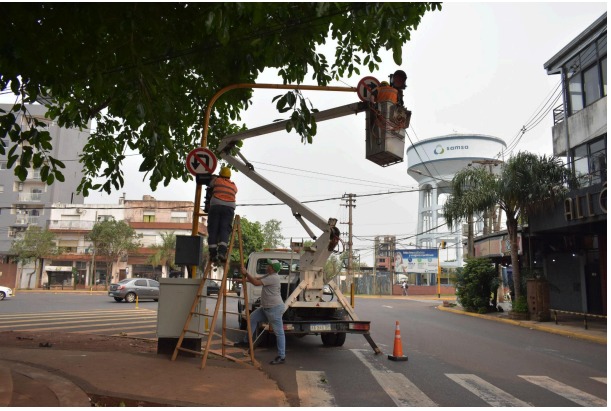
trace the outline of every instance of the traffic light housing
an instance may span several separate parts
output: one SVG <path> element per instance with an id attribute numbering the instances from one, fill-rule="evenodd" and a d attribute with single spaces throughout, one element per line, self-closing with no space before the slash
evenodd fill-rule
<path id="1" fill-rule="evenodd" d="M 446 247 L 446 243 L 445 241 L 441 241 L 440 243 L 440 247 L 441 249 L 445 249 Z"/>

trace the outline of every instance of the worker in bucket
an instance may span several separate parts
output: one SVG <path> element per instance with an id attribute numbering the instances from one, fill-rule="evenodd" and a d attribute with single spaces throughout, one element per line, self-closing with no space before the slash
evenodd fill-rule
<path id="1" fill-rule="evenodd" d="M 214 176 L 210 183 L 208 188 L 212 190 L 208 218 L 208 244 L 211 261 L 224 263 L 227 259 L 228 243 L 232 228 L 236 205 L 236 200 L 237 188 L 234 182 L 230 180 L 231 175 L 231 171 L 228 167 L 224 166 L 220 168 L 219 176 Z"/>
<path id="2" fill-rule="evenodd" d="M 281 263 L 277 260 L 271 260 L 267 259 L 266 275 L 259 277 L 252 277 L 244 267 L 241 268 L 241 274 L 245 277 L 247 281 L 256 286 L 262 286 L 261 295 L 261 306 L 255 310 L 250 315 L 250 328 L 253 333 L 260 322 L 267 321 L 271 326 L 276 337 L 277 349 L 277 357 L 269 363 L 273 365 L 284 364 L 285 360 L 285 350 L 286 344 L 282 318 L 285 310 L 285 306 L 281 296 L 280 289 L 281 280 L 278 274 L 282 267 Z M 243 340 L 234 344 L 234 346 L 241 347 L 249 347 L 247 335 Z"/>

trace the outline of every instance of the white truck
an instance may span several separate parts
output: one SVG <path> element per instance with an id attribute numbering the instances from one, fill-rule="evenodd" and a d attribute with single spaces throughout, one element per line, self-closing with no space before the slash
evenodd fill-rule
<path id="1" fill-rule="evenodd" d="M 331 218 L 326 220 L 266 178 L 256 172 L 252 164 L 245 159 L 236 146 L 239 141 L 285 129 L 287 121 L 274 123 L 225 137 L 218 146 L 218 157 L 231 165 L 291 208 L 292 213 L 315 242 L 312 246 L 298 251 L 284 250 L 255 252 L 249 256 L 247 268 L 254 277 L 265 273 L 265 261 L 270 257 L 283 262 L 283 270 L 281 274 L 283 281 L 282 289 L 286 310 L 283 317 L 285 333 L 289 334 L 306 335 L 310 334 L 321 335 L 323 344 L 329 346 L 343 346 L 347 334 L 362 334 L 377 354 L 381 352 L 370 336 L 370 322 L 359 319 L 357 315 L 334 281 L 325 281 L 323 266 L 336 247 L 339 240 L 340 230 L 336 227 L 337 219 Z M 318 122 L 366 111 L 368 128 L 367 144 L 371 146 L 371 155 L 367 157 L 381 165 L 386 165 L 399 161 L 403 157 L 404 130 L 390 131 L 378 127 L 379 119 L 370 114 L 370 103 L 362 102 L 334 108 L 312 114 Z M 251 311 L 256 307 L 260 291 L 255 287 L 250 286 L 248 290 L 249 307 L 245 307 L 243 300 L 239 302 L 239 312 Z M 392 110 L 382 110 L 382 115 L 391 121 L 393 117 L 408 118 L 407 123 L 403 120 L 403 125 L 407 127 L 411 113 L 400 107 L 392 105 Z M 306 220 L 323 232 L 317 236 L 306 223 Z M 241 315 L 241 328 L 245 329 L 244 315 Z M 369 130 L 377 131 L 370 135 Z"/>

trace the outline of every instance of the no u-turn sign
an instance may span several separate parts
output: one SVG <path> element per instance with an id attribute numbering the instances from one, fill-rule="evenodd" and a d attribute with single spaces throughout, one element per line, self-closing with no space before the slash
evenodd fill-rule
<path id="1" fill-rule="evenodd" d="M 196 176 L 201 175 L 207 175 L 212 174 L 215 170 L 217 166 L 217 158 L 210 150 L 206 148 L 201 147 L 193 150 L 189 153 L 186 160 L 186 164 L 188 171 L 192 174 Z"/>

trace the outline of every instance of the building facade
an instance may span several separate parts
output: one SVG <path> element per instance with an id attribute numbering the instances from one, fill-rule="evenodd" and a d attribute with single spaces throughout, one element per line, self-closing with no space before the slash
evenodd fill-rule
<path id="1" fill-rule="evenodd" d="M 149 259 L 155 252 L 154 246 L 162 245 L 164 236 L 181 235 L 192 235 L 193 202 L 183 201 L 160 201 L 146 194 L 142 200 L 126 200 L 123 196 L 117 205 L 99 204 L 65 204 L 57 203 L 52 206 L 49 230 L 55 234 L 60 254 L 46 258 L 43 266 L 42 283 L 50 287 L 75 287 L 72 273 L 76 272 L 78 276 L 78 286 L 101 285 L 112 282 L 116 282 L 126 278 L 147 278 L 156 279 L 174 276 L 184 276 L 187 272 L 185 267 L 179 267 L 173 271 L 169 269 L 170 264 L 153 265 Z M 96 223 L 110 219 L 127 222 L 139 236 L 140 247 L 117 261 L 109 262 L 104 257 L 97 254 L 93 244 L 87 239 L 87 235 Z M 198 224 L 199 235 L 208 236 L 205 227 L 205 217 L 200 217 Z"/>
<path id="2" fill-rule="evenodd" d="M 607 209 L 606 199 L 607 185 L 606 154 L 607 140 L 607 18 L 606 13 L 544 64 L 549 75 L 559 75 L 563 86 L 563 104 L 554 110 L 554 124 L 552 131 L 554 156 L 565 157 L 567 164 L 580 182 L 580 188 L 574 190 L 556 207 L 530 219 L 530 232 L 537 242 L 532 257 L 533 266 L 542 271 L 549 284 L 549 298 L 551 308 L 597 314 L 607 314 Z"/>
<path id="3" fill-rule="evenodd" d="M 0 284 L 11 287 L 16 287 L 18 273 L 17 266 L 11 262 L 9 251 L 14 240 L 31 225 L 36 225 L 46 229 L 50 216 L 50 208 L 53 203 L 60 202 L 67 204 L 78 204 L 83 202 L 83 196 L 76 193 L 82 175 L 78 159 L 89 137 L 89 130 L 66 129 L 59 126 L 45 117 L 46 109 L 43 105 L 26 105 L 29 113 L 38 120 L 45 123 L 50 134 L 53 148 L 50 153 L 53 157 L 62 161 L 66 167 L 62 170 L 65 180 L 61 182 L 57 180 L 50 186 L 46 185 L 40 178 L 40 170 L 29 169 L 26 181 L 20 181 L 14 174 L 14 169 L 7 169 L 7 155 L 0 156 Z M 29 126 L 25 118 L 21 115 L 16 118 L 22 130 L 26 130 Z M 7 136 L 0 136 L 6 147 L 10 147 L 10 142 Z M 0 108 L 9 112 L 13 105 L 0 104 Z"/>

